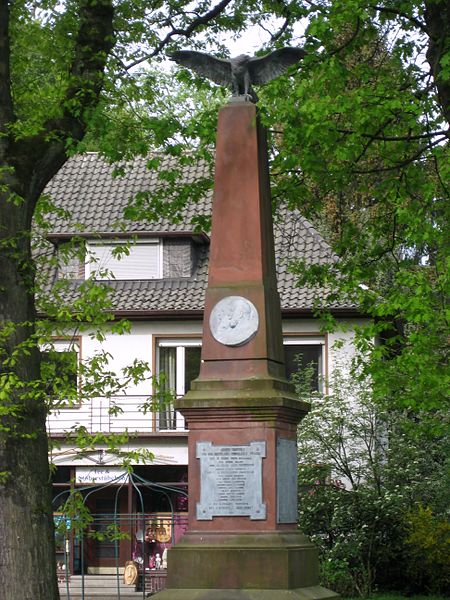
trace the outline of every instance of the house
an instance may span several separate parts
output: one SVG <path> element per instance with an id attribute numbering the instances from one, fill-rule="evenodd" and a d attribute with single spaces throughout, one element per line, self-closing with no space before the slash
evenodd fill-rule
<path id="1" fill-rule="evenodd" d="M 48 418 L 48 434 L 54 445 L 50 456 L 55 468 L 53 479 L 55 512 L 73 491 L 79 490 L 94 519 L 89 528 L 92 535 L 67 534 L 60 547 L 61 556 L 71 573 L 106 573 L 133 558 L 147 566 L 162 558 L 165 548 L 176 542 L 186 528 L 187 490 L 187 433 L 182 415 L 175 411 L 171 402 L 155 403 L 155 385 L 160 393 L 170 390 L 181 397 L 199 372 L 204 294 L 207 282 L 209 236 L 194 225 L 211 214 L 212 191 L 204 191 L 197 203 L 188 204 L 173 221 L 167 216 L 148 221 L 123 218 L 124 212 L 134 198 L 143 203 L 149 190 L 163 198 L 166 184 L 160 174 L 178 165 L 174 157 L 161 157 L 157 168 L 148 169 L 146 158 L 134 158 L 119 175 L 94 152 L 70 158 L 45 190 L 57 208 L 49 215 L 45 235 L 55 261 L 47 287 L 55 290 L 62 283 L 57 302 L 75 304 L 84 281 L 92 280 L 94 289 L 106 288 L 109 308 L 116 319 L 127 318 L 131 325 L 128 333 L 105 331 L 101 337 L 72 324 L 63 336 L 59 330 L 50 343 L 43 347 L 44 356 L 55 364 L 72 364 L 73 401 L 59 406 Z M 323 333 L 313 313 L 314 300 L 324 292 L 317 288 L 298 286 L 287 265 L 297 257 L 319 265 L 336 260 L 330 248 L 310 223 L 297 213 L 284 211 L 274 225 L 278 287 L 281 299 L 287 375 L 303 364 L 314 363 L 316 387 L 332 372 L 334 363 L 351 354 L 352 329 L 364 320 L 352 303 L 328 306 L 335 316 L 347 325 L 345 333 Z M 119 374 L 135 360 L 149 364 L 150 376 L 117 387 L 105 385 L 103 393 L 83 394 L 87 383 L 77 373 L 88 360 L 102 356 L 108 371 Z M 120 450 L 134 452 L 132 477 L 126 476 L 121 455 L 111 450 L 101 436 L 84 448 L 77 447 L 74 431 L 79 426 L 89 434 L 129 434 L 127 441 L 121 440 Z M 178 184 L 194 186 L 211 176 L 206 162 L 178 167 Z M 122 538 L 109 534 L 112 527 L 129 534 Z M 151 454 L 151 461 L 139 458 L 137 452 Z M 336 350 L 334 344 L 338 338 L 345 342 Z M 142 409 L 153 401 L 154 411 Z"/>

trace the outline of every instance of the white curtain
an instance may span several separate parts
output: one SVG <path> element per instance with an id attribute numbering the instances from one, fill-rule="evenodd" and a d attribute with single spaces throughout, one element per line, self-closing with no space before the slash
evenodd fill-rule
<path id="1" fill-rule="evenodd" d="M 161 346 L 159 349 L 159 372 L 164 374 L 164 382 L 161 387 L 163 391 L 170 391 L 175 393 L 176 387 L 176 347 L 165 347 Z M 176 416 L 173 404 L 162 401 L 159 410 L 159 429 L 176 429 Z"/>

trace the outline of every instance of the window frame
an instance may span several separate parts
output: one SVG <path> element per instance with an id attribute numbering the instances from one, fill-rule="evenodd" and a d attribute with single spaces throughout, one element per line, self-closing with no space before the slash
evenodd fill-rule
<path id="1" fill-rule="evenodd" d="M 154 336 L 153 371 L 157 376 L 160 371 L 160 361 L 159 348 L 163 347 L 170 348 L 176 348 L 176 371 L 175 398 L 182 397 L 185 393 L 185 348 L 190 347 L 202 347 L 202 334 L 188 334 L 184 335 L 162 335 Z M 155 410 L 154 417 L 153 427 L 156 432 L 173 432 L 186 431 L 184 416 L 174 409 L 176 413 L 176 419 L 177 427 L 173 429 L 160 428 L 158 422 L 158 415 Z"/>
<path id="2" fill-rule="evenodd" d="M 328 369 L 328 333 L 323 334 L 311 332 L 303 333 L 287 332 L 283 332 L 283 348 L 286 346 L 310 346 L 317 345 L 322 347 L 321 363 L 318 375 L 319 375 L 319 393 L 327 393 Z"/>

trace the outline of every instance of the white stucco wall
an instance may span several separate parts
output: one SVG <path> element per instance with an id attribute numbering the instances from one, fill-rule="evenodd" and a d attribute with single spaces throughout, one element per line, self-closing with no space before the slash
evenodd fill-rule
<path id="1" fill-rule="evenodd" d="M 169 458 L 167 464 L 187 464 L 186 438 L 181 438 L 171 446 L 164 442 L 151 439 L 148 435 L 153 433 L 155 428 L 152 413 L 143 414 L 139 408 L 151 393 L 151 380 L 128 386 L 126 393 L 112 398 L 94 398 L 80 407 L 63 409 L 48 418 L 48 428 L 50 435 L 70 430 L 75 425 L 82 425 L 90 432 L 119 432 L 127 430 L 145 436 L 139 442 L 160 457 L 173 457 L 174 463 Z M 202 323 L 198 321 L 156 322 L 137 322 L 132 323 L 130 334 L 118 335 L 107 334 L 103 343 L 91 338 L 87 335 L 83 335 L 81 346 L 82 359 L 86 359 L 98 352 L 105 351 L 110 354 L 109 368 L 117 373 L 137 359 L 147 362 L 150 366 L 154 365 L 154 356 L 155 340 L 159 338 L 184 337 L 201 339 Z M 336 365 L 349 365 L 354 355 L 353 339 L 355 326 L 364 323 L 362 319 L 342 321 L 345 330 L 327 334 L 321 333 L 319 321 L 312 319 L 290 319 L 283 322 L 283 334 L 287 337 L 297 336 L 304 340 L 323 340 L 324 352 L 324 375 L 330 377 Z M 63 445 L 64 452 L 58 454 L 59 464 L 70 464 L 74 457 L 68 445 Z M 109 414 L 112 403 L 122 407 L 124 412 L 115 417 Z"/>
<path id="2" fill-rule="evenodd" d="M 352 360 L 356 354 L 356 350 L 354 344 L 355 328 L 368 323 L 368 320 L 360 319 L 353 319 L 351 320 L 342 320 L 340 323 L 340 328 L 336 331 L 328 334 L 329 352 L 329 374 L 331 375 L 334 369 L 338 366 L 342 369 L 349 370 Z"/>

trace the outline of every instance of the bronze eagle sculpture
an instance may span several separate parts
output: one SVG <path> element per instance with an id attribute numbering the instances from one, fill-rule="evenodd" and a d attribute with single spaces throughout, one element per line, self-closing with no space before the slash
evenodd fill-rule
<path id="1" fill-rule="evenodd" d="M 169 55 L 170 59 L 181 65 L 191 69 L 201 76 L 211 79 L 215 84 L 231 87 L 233 96 L 251 97 L 253 101 L 257 101 L 257 97 L 251 85 L 265 84 L 283 73 L 289 66 L 295 64 L 307 54 L 303 49 L 294 47 L 285 47 L 260 57 L 251 57 L 245 54 L 229 59 L 221 59 L 202 52 L 187 50 L 177 51 Z"/>

